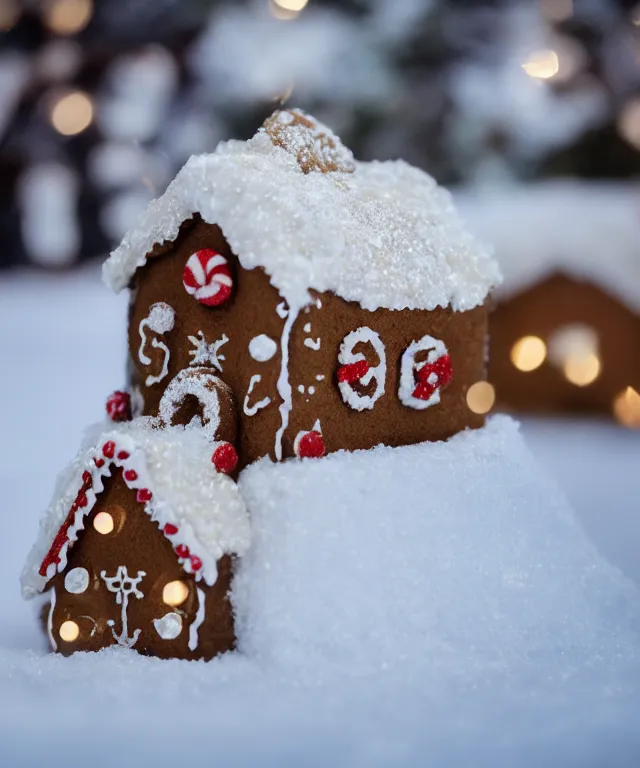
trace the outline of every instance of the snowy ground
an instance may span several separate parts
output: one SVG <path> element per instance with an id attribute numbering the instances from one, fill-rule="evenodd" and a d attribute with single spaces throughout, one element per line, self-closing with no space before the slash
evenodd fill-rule
<path id="1" fill-rule="evenodd" d="M 33 618 L 33 607 L 19 599 L 18 576 L 60 467 L 76 452 L 83 427 L 101 415 L 105 395 L 123 383 L 126 299 L 112 297 L 101 285 L 94 269 L 69 277 L 3 276 L 0 283 L 0 319 L 3 368 L 0 380 L 0 484 L 3 501 L 0 512 L 6 543 L 0 566 L 3 588 L 0 606 L 0 761 L 1 766 L 59 765 L 168 764 L 186 760 L 191 765 L 360 765 L 603 766 L 640 765 L 640 738 L 636 717 L 640 706 L 640 666 L 629 649 L 629 636 L 613 630 L 599 660 L 573 652 L 558 640 L 558 653 L 552 664 L 543 655 L 519 660 L 517 667 L 506 663 L 476 667 L 473 675 L 466 672 L 478 649 L 459 653 L 460 676 L 421 660 L 413 675 L 396 676 L 387 670 L 322 686 L 272 674 L 239 656 L 209 665 L 154 661 L 118 652 L 67 659 L 47 655 Z M 640 585 L 640 436 L 597 422 L 525 421 L 524 432 L 536 456 L 560 482 L 576 508 L 584 528 L 600 553 Z M 617 625 L 630 611 L 624 583 L 612 576 L 620 590 L 620 613 L 610 623 Z M 504 639 L 504 658 L 510 658 L 512 635 Z M 559 580 L 559 599 L 566 600 L 565 580 Z"/>

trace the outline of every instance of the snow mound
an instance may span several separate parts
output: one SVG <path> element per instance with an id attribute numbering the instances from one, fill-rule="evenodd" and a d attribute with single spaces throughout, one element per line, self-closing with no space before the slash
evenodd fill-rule
<path id="1" fill-rule="evenodd" d="M 635 311 L 640 311 L 640 185 L 619 183 L 589 183 L 566 180 L 560 180 L 492 191 L 466 192 L 456 196 L 456 201 L 465 220 L 476 235 L 493 246 L 504 277 L 504 282 L 497 292 L 497 296 L 507 298 L 558 272 L 580 280 L 586 280 L 609 292 Z"/>
<path id="2" fill-rule="evenodd" d="M 214 153 L 191 157 L 162 197 L 153 202 L 104 265 L 104 280 L 116 291 L 126 287 L 155 244 L 175 240 L 182 222 L 199 213 L 206 222 L 218 224 L 244 268 L 263 267 L 289 306 L 299 308 L 309 303 L 309 290 L 332 291 L 346 300 L 358 301 L 365 309 L 430 309 L 449 306 L 462 311 L 480 305 L 500 278 L 498 267 L 487 251 L 467 232 L 453 205 L 450 195 L 425 173 L 401 161 L 380 163 L 355 163 L 355 172 L 304 173 L 295 154 L 275 144 L 264 128 L 247 142 L 231 141 L 220 144 Z M 334 145 L 339 140 L 325 129 L 334 147 L 328 157 L 351 158 Z"/>
<path id="3" fill-rule="evenodd" d="M 242 472 L 240 487 L 251 514 L 253 545 L 241 563 L 234 589 L 240 650 L 265 665 L 280 667 L 314 680 L 337 675 L 365 677 L 390 669 L 411 679 L 417 674 L 432 678 L 479 678 L 488 669 L 513 669 L 534 661 L 561 668 L 635 654 L 637 639 L 632 630 L 639 614 L 636 589 L 601 559 L 584 535 L 563 497 L 539 470 L 512 420 L 497 416 L 483 429 L 462 433 L 445 442 L 335 454 L 322 459 L 275 464 L 263 459 Z"/>

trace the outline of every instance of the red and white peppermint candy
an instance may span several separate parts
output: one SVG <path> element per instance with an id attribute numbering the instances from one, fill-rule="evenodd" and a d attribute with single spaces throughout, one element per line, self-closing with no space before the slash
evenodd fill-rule
<path id="1" fill-rule="evenodd" d="M 203 249 L 196 252 L 189 257 L 183 272 L 183 284 L 187 292 L 192 295 L 202 304 L 209 306 L 218 306 L 228 300 L 231 294 L 233 283 L 231 272 L 227 259 L 219 253 L 211 249 Z"/>
<path id="2" fill-rule="evenodd" d="M 386 355 L 384 345 L 378 334 L 369 327 L 361 327 L 346 336 L 341 344 L 338 359 L 337 382 L 344 402 L 353 409 L 359 411 L 370 409 L 374 407 L 376 401 L 384 394 L 386 374 Z M 378 363 L 375 367 L 369 363 L 362 352 L 355 353 L 354 348 L 358 345 L 370 345 L 378 358 Z M 372 394 L 368 395 L 354 389 L 352 385 L 357 384 L 366 388 L 373 380 L 375 384 L 375 388 Z"/>
<path id="3" fill-rule="evenodd" d="M 402 356 L 399 389 L 399 398 L 405 406 L 418 410 L 423 410 L 440 402 L 440 391 L 452 382 L 453 376 L 453 370 L 450 357 L 446 347 L 442 341 L 427 335 L 418 340 L 411 343 Z M 426 359 L 417 363 L 415 358 L 418 352 L 427 352 Z"/>

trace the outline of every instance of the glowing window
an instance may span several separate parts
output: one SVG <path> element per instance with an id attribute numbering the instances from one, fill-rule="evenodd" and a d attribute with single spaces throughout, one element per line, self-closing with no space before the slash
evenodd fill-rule
<path id="1" fill-rule="evenodd" d="M 534 336 L 526 336 L 519 339 L 513 346 L 511 350 L 511 360 L 514 366 L 519 370 L 523 372 L 530 372 L 540 367 L 546 359 L 547 351 L 546 346 L 544 341 L 538 337 Z"/>
<path id="2" fill-rule="evenodd" d="M 78 624 L 75 621 L 67 620 L 61 624 L 59 631 L 59 635 L 62 640 L 66 642 L 71 642 L 75 641 L 78 637 L 80 632 Z"/>
<path id="3" fill-rule="evenodd" d="M 601 365 L 600 358 L 594 353 L 585 356 L 577 355 L 568 357 L 563 366 L 563 373 L 569 382 L 579 387 L 584 387 L 589 385 L 595 381 L 599 375 L 601 370 Z"/>
<path id="4" fill-rule="evenodd" d="M 466 398 L 469 409 L 474 413 L 482 415 L 488 413 L 492 408 L 495 402 L 495 389 L 489 382 L 483 381 L 479 381 L 472 385 L 468 390 Z"/>
<path id="5" fill-rule="evenodd" d="M 107 512 L 100 512 L 95 517 L 93 523 L 94 529 L 99 533 L 105 535 L 111 533 L 114 529 L 115 525 L 113 516 Z"/>
<path id="6" fill-rule="evenodd" d="M 171 606 L 178 606 L 185 602 L 189 594 L 188 586 L 182 581 L 178 580 L 167 583 L 164 587 L 162 595 L 164 603 Z"/>
<path id="7" fill-rule="evenodd" d="M 631 429 L 640 429 L 640 393 L 630 386 L 615 398 L 613 405 L 613 412 L 618 422 L 624 426 Z"/>

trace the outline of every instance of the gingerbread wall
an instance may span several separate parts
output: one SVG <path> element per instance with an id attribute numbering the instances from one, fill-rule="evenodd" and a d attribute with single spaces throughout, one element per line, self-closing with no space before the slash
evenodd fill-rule
<path id="1" fill-rule="evenodd" d="M 145 512 L 144 505 L 136 501 L 135 491 L 129 490 L 119 474 L 107 483 L 70 552 L 66 568 L 52 579 L 47 589 L 55 589 L 55 605 L 53 610 L 51 630 L 59 652 L 68 655 L 75 651 L 93 651 L 115 644 L 112 628 L 106 623 L 112 619 L 116 634 L 122 634 L 121 606 L 116 603 L 117 595 L 109 590 L 101 573 L 111 578 L 117 574 L 119 566 L 125 566 L 129 576 L 136 577 L 141 570 L 144 574 L 136 587 L 143 597 L 129 596 L 127 609 L 128 634 L 130 638 L 138 628 L 140 633 L 133 647 L 138 652 L 163 658 L 209 659 L 218 653 L 232 649 L 235 643 L 232 611 L 228 596 L 232 574 L 231 559 L 227 555 L 218 562 L 218 581 L 211 587 L 196 581 L 179 566 L 171 544 Z M 175 639 L 163 639 L 153 624 L 169 612 L 179 613 L 183 623 L 181 632 Z M 165 604 L 162 597 L 164 586 L 171 581 L 182 581 L 188 588 L 188 596 L 182 604 L 173 607 Z M 198 589 L 204 596 L 204 619 L 197 632 L 198 644 L 194 651 L 188 648 L 190 628 L 198 613 Z M 67 574 L 75 569 L 85 569 L 89 576 L 88 587 L 79 593 L 69 592 Z M 116 522 L 113 532 L 103 535 L 94 529 L 93 520 L 102 511 L 108 511 Z M 59 635 L 60 625 L 69 619 L 80 627 L 80 634 L 76 642 L 64 642 Z M 42 617 L 45 622 L 49 619 L 48 612 Z"/>
<path id="2" fill-rule="evenodd" d="M 616 299 L 594 285 L 557 274 L 499 305 L 490 316 L 490 348 L 489 379 L 495 386 L 499 404 L 512 410 L 533 412 L 580 411 L 611 412 L 613 400 L 628 386 L 640 387 L 640 317 L 629 310 Z M 558 369 L 547 362 L 531 372 L 520 372 L 510 361 L 511 348 L 523 336 L 536 336 L 547 342 L 557 329 L 572 324 L 578 324 L 594 328 L 599 338 L 598 353 L 602 364 L 599 376 L 589 386 L 579 387 L 569 382 Z"/>
<path id="3" fill-rule="evenodd" d="M 318 419 L 327 450 L 370 448 L 380 443 L 396 445 L 444 439 L 465 428 L 482 426 L 483 418 L 471 413 L 466 404 L 467 388 L 484 377 L 486 318 L 484 306 L 463 313 L 445 309 L 426 311 L 397 311 L 381 309 L 371 313 L 332 294 L 323 294 L 296 318 L 289 342 L 289 377 L 292 393 L 292 411 L 282 440 L 283 458 L 294 455 L 294 441 L 298 432 L 315 429 Z M 194 361 L 192 338 L 202 335 L 208 344 L 228 338 L 218 349 L 218 376 L 232 388 L 236 399 L 241 467 L 267 454 L 275 458 L 275 437 L 281 424 L 280 397 L 277 386 L 281 365 L 280 340 L 285 322 L 282 299 L 261 269 L 243 270 L 218 228 L 196 219 L 184 225 L 175 243 L 155 248 L 145 266 L 137 271 L 132 296 L 129 335 L 131 381 L 141 389 L 145 415 L 156 415 L 162 393 L 175 375 Z M 385 391 L 371 410 L 354 410 L 345 403 L 336 382 L 340 345 L 348 334 L 365 325 L 381 338 L 386 359 Z M 441 391 L 441 403 L 420 411 L 403 405 L 398 396 L 401 357 L 410 344 L 428 334 L 445 343 L 454 369 L 453 382 Z M 219 307 L 202 306 L 183 287 L 183 271 L 190 256 L 204 247 L 221 252 L 230 262 L 234 283 L 231 298 Z M 152 359 L 150 366 L 140 362 L 140 323 L 149 315 L 151 306 L 162 301 L 174 310 L 174 326 L 165 334 L 147 333 L 143 356 Z M 275 342 L 276 350 L 271 359 L 260 361 L 249 353 L 250 341 L 263 335 Z M 168 370 L 160 382 L 145 385 L 150 373 L 161 374 L 167 353 L 153 345 L 152 337 L 168 346 Z M 374 349 L 367 344 L 356 347 L 374 367 L 381 363 Z M 354 390 L 370 395 L 375 387 L 374 381 L 366 389 L 355 383 Z M 255 407 L 270 398 L 268 404 Z"/>

